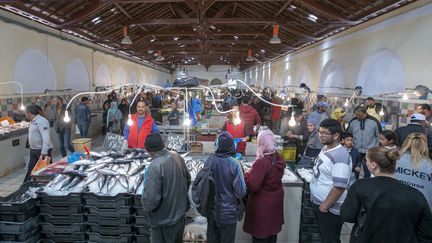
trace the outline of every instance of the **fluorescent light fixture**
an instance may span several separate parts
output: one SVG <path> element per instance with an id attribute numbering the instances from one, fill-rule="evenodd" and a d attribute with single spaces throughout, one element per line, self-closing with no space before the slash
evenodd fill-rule
<path id="1" fill-rule="evenodd" d="M 173 37 L 174 41 L 178 41 L 179 39 L 179 37 Z"/>
<path id="2" fill-rule="evenodd" d="M 314 22 L 316 22 L 318 18 L 318 17 L 312 14 L 309 14 L 308 19 Z"/>
<path id="3" fill-rule="evenodd" d="M 263 53 L 267 52 L 263 49 L 261 49 L 261 52 Z"/>
<path id="4" fill-rule="evenodd" d="M 238 36 L 235 35 L 233 36 L 235 40 L 238 40 L 239 39 Z"/>
<path id="5" fill-rule="evenodd" d="M 288 7 L 292 10 L 295 10 L 297 7 L 294 5 L 290 5 L 290 7 Z"/>
<path id="6" fill-rule="evenodd" d="M 92 19 L 91 22 L 95 23 L 99 21 L 100 21 L 100 17 L 95 17 L 97 18 Z"/>
<path id="7" fill-rule="evenodd" d="M 153 42 L 157 39 L 154 38 L 149 41 L 152 42 Z"/>

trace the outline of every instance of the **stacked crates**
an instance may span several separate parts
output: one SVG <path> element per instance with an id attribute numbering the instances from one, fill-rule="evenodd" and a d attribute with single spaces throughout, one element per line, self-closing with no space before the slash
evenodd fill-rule
<path id="1" fill-rule="evenodd" d="M 41 199 L 40 212 L 42 231 L 44 242 L 73 242 L 86 241 L 87 237 L 86 233 L 87 229 L 85 208 L 83 206 L 83 200 L 81 195 L 77 193 L 73 193 L 63 196 L 51 196 L 41 192 L 39 195 Z"/>
<path id="2" fill-rule="evenodd" d="M 8 196 L 0 199 L 0 242 L 23 242 L 27 243 L 37 242 L 40 238 L 39 214 L 39 210 L 36 199 L 29 197 L 23 197 L 23 194 L 31 187 L 38 186 L 31 182 L 27 182 L 20 187 L 20 189 Z"/>
<path id="3" fill-rule="evenodd" d="M 310 186 L 309 182 L 304 181 L 303 185 L 302 202 L 301 216 L 300 229 L 300 243 L 322 243 L 317 223 L 316 218 L 312 205 L 310 194 Z"/>
<path id="4" fill-rule="evenodd" d="M 135 195 L 134 200 L 134 209 L 136 212 L 134 216 L 135 218 L 135 224 L 134 226 L 136 234 L 136 238 L 137 242 L 144 243 L 150 243 L 150 224 L 148 214 L 143 211 L 143 209 L 140 195 Z"/>

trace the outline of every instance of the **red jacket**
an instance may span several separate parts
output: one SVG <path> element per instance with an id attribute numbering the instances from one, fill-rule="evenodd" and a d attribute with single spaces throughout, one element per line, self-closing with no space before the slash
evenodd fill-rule
<path id="1" fill-rule="evenodd" d="M 258 113 L 252 106 L 243 104 L 239 106 L 240 113 L 240 117 L 243 122 L 244 122 L 246 127 L 249 132 L 249 134 L 254 134 L 254 130 L 253 129 L 254 125 L 261 124 L 261 120 L 259 115 Z"/>
<path id="2" fill-rule="evenodd" d="M 275 164 L 272 170 L 272 155 L 267 155 L 255 161 L 250 172 L 245 174 L 246 187 L 250 192 L 245 211 L 245 216 L 243 230 L 248 233 L 257 238 L 266 238 L 272 235 L 278 234 L 282 229 L 284 222 L 283 204 L 284 196 L 283 186 L 281 180 L 284 173 L 285 163 L 279 154 L 276 154 Z"/>
<path id="3" fill-rule="evenodd" d="M 281 107 L 279 106 L 272 106 L 271 111 L 271 115 L 272 121 L 276 120 L 280 120 L 281 118 Z M 281 102 L 277 99 L 273 99 L 272 102 L 276 104 L 281 104 Z"/>
<path id="4" fill-rule="evenodd" d="M 138 116 L 136 112 L 135 114 L 133 114 L 131 118 L 132 118 L 133 123 L 129 128 L 128 143 L 128 147 L 131 148 L 140 148 L 144 149 L 144 144 L 146 137 L 150 134 L 152 129 L 152 125 L 154 121 L 151 116 L 147 113 L 145 113 L 145 119 L 143 124 L 139 131 L 139 135 L 138 132 Z"/>
<path id="5" fill-rule="evenodd" d="M 244 122 L 239 123 L 241 124 L 235 125 L 229 121 L 226 121 L 225 125 L 226 131 L 230 133 L 233 137 L 234 138 L 242 138 L 246 137 L 245 132 L 245 126 Z M 245 153 L 246 146 L 246 142 L 242 141 L 237 143 L 237 147 L 236 151 L 239 153 Z"/>

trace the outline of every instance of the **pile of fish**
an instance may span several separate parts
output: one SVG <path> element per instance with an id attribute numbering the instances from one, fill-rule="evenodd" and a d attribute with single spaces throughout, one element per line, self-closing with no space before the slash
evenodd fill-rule
<path id="1" fill-rule="evenodd" d="M 200 239 L 205 240 L 207 240 L 207 219 L 201 216 L 197 216 L 199 217 L 192 218 L 191 222 L 186 225 L 184 230 L 183 239 L 187 241 Z"/>
<path id="2" fill-rule="evenodd" d="M 28 128 L 30 124 L 29 122 L 23 121 L 18 123 L 8 125 L 6 126 L 0 126 L 0 135 L 7 135 L 9 133 L 22 129 Z"/>
<path id="3" fill-rule="evenodd" d="M 297 172 L 301 178 L 305 180 L 306 182 L 310 182 L 312 179 L 313 174 L 313 170 L 311 169 L 304 168 L 301 168 L 297 169 Z"/>
<path id="4" fill-rule="evenodd" d="M 37 198 L 37 191 L 38 191 L 42 188 L 38 187 L 30 187 L 23 193 L 12 197 L 6 202 L 11 203 L 21 203 L 26 201 L 32 198 L 34 199 Z"/>
<path id="5" fill-rule="evenodd" d="M 194 159 L 190 157 L 185 157 L 185 162 L 186 166 L 189 171 L 191 176 L 191 180 L 194 181 L 196 177 L 199 172 L 204 166 L 204 160 L 196 159 Z"/>
<path id="6" fill-rule="evenodd" d="M 71 193 L 90 192 L 99 195 L 103 195 L 114 196 L 120 193 L 130 193 L 141 194 L 143 189 L 143 172 L 145 168 L 150 162 L 151 158 L 144 150 L 136 149 L 128 149 L 124 153 L 108 152 L 103 152 L 99 153 L 95 152 L 90 152 L 90 158 L 77 161 L 67 166 L 63 172 L 58 175 L 49 183 L 45 186 L 43 191 L 50 195 L 64 195 Z"/>

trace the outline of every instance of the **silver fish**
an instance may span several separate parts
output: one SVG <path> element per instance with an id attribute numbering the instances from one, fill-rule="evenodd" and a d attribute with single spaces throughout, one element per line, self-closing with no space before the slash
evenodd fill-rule
<path id="1" fill-rule="evenodd" d="M 119 176 L 118 180 L 121 185 L 127 190 L 129 190 L 129 181 L 127 176 L 123 175 L 122 175 L 120 176 Z"/>
<path id="2" fill-rule="evenodd" d="M 73 165 L 79 165 L 77 166 L 86 165 L 91 165 L 95 164 L 95 162 L 91 160 L 85 159 L 84 160 L 80 160 L 73 163 Z"/>
<path id="3" fill-rule="evenodd" d="M 109 177 L 107 184 L 107 192 L 111 191 L 117 182 L 117 178 L 113 176 Z"/>

